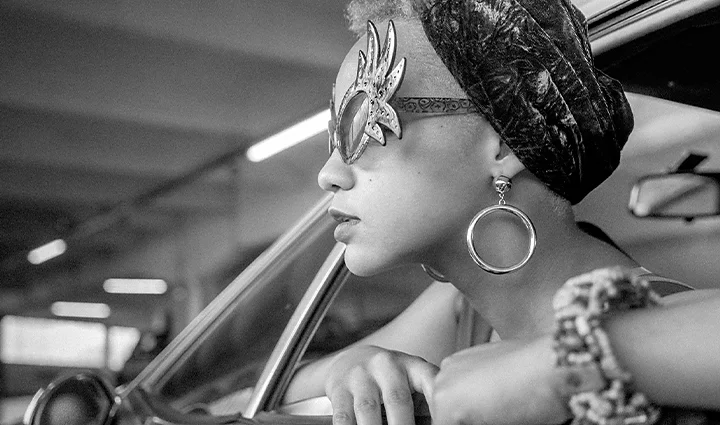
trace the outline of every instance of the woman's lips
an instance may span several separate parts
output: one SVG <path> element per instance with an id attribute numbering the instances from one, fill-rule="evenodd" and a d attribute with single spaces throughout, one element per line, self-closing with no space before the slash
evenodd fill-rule
<path id="1" fill-rule="evenodd" d="M 345 213 L 335 208 L 329 208 L 328 212 L 338 224 L 335 229 L 334 234 L 335 239 L 340 242 L 347 243 L 350 237 L 350 232 L 352 231 L 352 227 L 361 221 L 358 217 Z"/>
<path id="2" fill-rule="evenodd" d="M 346 223 L 355 223 L 360 220 L 358 217 L 345 213 L 335 208 L 330 207 L 327 212 L 331 215 L 334 220 L 341 224 Z"/>

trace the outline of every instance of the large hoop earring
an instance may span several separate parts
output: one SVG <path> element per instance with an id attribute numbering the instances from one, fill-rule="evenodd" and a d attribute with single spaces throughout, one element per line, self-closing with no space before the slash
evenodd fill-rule
<path id="1" fill-rule="evenodd" d="M 511 182 L 509 178 L 502 175 L 495 179 L 494 185 L 496 191 L 500 197 L 499 204 L 488 207 L 479 212 L 472 220 L 468 228 L 466 239 L 468 250 L 472 258 L 476 264 L 486 271 L 495 274 L 506 274 L 517 270 L 525 265 L 530 259 L 535 251 L 537 240 L 536 231 L 533 224 L 527 215 L 519 209 L 513 206 L 506 204 L 505 198 L 505 194 L 511 187 Z M 492 213 L 502 211 L 508 212 L 520 218 L 529 234 L 528 252 L 522 260 L 516 264 L 508 267 L 500 267 L 494 266 L 484 261 L 477 252 L 474 242 L 474 231 L 477 224 L 482 218 Z"/>
<path id="2" fill-rule="evenodd" d="M 424 272 L 429 276 L 436 281 L 443 282 L 450 282 L 446 277 L 431 267 L 421 263 L 421 267 Z"/>

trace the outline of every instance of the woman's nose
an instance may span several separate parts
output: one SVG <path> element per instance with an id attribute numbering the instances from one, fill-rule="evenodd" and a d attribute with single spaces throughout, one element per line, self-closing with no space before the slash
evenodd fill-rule
<path id="1" fill-rule="evenodd" d="M 348 190 L 352 188 L 354 184 L 354 179 L 351 168 L 343 162 L 337 149 L 335 149 L 318 174 L 318 183 L 321 188 L 326 191 L 333 192 L 340 190 Z"/>

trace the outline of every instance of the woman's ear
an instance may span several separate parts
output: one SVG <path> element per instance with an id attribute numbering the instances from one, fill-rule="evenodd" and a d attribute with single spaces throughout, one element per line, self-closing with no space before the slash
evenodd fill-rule
<path id="1" fill-rule="evenodd" d="M 520 161 L 515 154 L 505 143 L 494 129 L 484 117 L 479 117 L 481 120 L 478 127 L 473 128 L 477 150 L 485 164 L 489 164 L 489 171 L 494 179 L 502 175 L 512 178 L 526 168 Z"/>
<path id="2" fill-rule="evenodd" d="M 525 169 L 525 167 L 520 161 L 512 150 L 499 138 L 495 132 L 496 137 L 490 138 L 491 152 L 493 156 L 491 171 L 494 179 L 501 175 L 512 179 L 518 173 Z"/>
<path id="3" fill-rule="evenodd" d="M 497 158 L 499 175 L 502 175 L 512 179 L 517 174 L 525 169 L 525 166 L 520 161 L 515 154 L 505 143 L 501 142 L 500 156 Z"/>

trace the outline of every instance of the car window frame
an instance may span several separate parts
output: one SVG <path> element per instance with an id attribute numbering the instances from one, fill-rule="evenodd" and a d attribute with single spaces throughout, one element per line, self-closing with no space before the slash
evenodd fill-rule
<path id="1" fill-rule="evenodd" d="M 326 194 L 284 234 L 264 252 L 220 294 L 160 353 L 130 383 L 117 389 L 117 399 L 127 400 L 136 414 L 152 417 L 166 424 L 201 423 L 225 423 L 243 418 L 240 412 L 222 416 L 186 414 L 165 405 L 153 398 L 154 391 L 201 345 L 203 341 L 235 311 L 235 307 L 249 289 L 274 277 L 271 269 L 281 269 L 292 261 L 318 237 L 329 230 L 334 222 L 326 213 L 333 195 Z M 315 329 L 306 326 L 308 317 L 313 319 L 317 315 L 302 314 L 298 311 L 308 310 L 307 306 L 321 301 L 328 288 L 328 283 L 339 282 L 335 279 L 318 279 L 317 273 L 305 293 L 275 346 L 272 352 L 281 351 L 279 347 L 286 343 L 284 337 L 288 330 L 302 324 L 303 334 Z M 250 398 L 254 400 L 266 400 L 268 394 L 276 394 L 275 386 L 269 384 L 259 385 L 259 380 Z M 272 378 L 270 382 L 274 382 L 274 374 L 265 371 L 271 369 L 266 362 L 260 379 Z M 327 257 L 342 258 L 341 252 Z M 338 250 L 336 245 L 330 252 Z M 303 354 L 295 350 L 291 353 Z M 296 357 L 288 357 L 288 361 Z"/>
<path id="2" fill-rule="evenodd" d="M 350 273 L 344 263 L 343 259 L 345 248 L 343 244 L 336 243 L 294 312 L 269 359 L 259 379 L 252 396 L 242 416 L 248 418 L 253 418 L 261 411 L 268 412 L 277 408 L 294 372 L 298 362 L 303 356 L 312 337 L 326 313 L 331 303 L 342 287 Z"/>
<path id="3" fill-rule="evenodd" d="M 588 32 L 594 57 L 598 56 L 643 36 L 663 29 L 673 24 L 707 11 L 720 5 L 720 0 L 651 0 L 639 2 L 630 0 L 593 15 L 588 21 Z"/>

